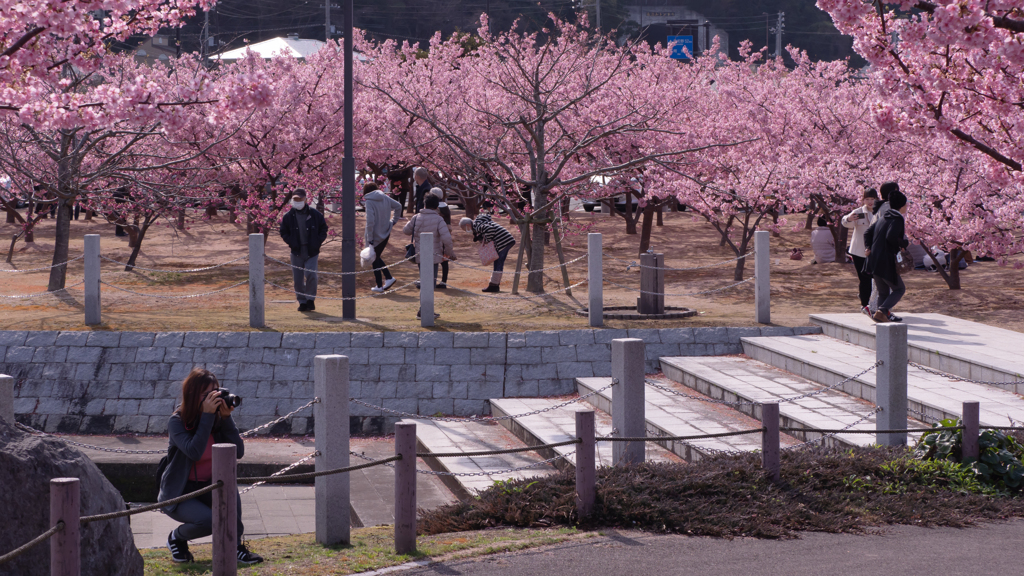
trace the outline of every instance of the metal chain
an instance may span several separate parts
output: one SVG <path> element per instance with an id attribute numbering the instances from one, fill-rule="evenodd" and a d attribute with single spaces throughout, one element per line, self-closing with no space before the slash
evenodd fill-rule
<path id="1" fill-rule="evenodd" d="M 1001 382 L 976 380 L 962 377 L 936 370 L 911 361 L 907 361 L 910 366 L 921 370 L 928 373 L 946 378 L 956 381 L 980 384 L 996 386 L 1017 385 L 1024 385 L 1024 380 L 1007 381 Z"/>
<path id="2" fill-rule="evenodd" d="M 582 401 L 603 391 L 618 383 L 616 379 L 613 382 L 599 389 L 582 396 L 554 405 L 522 414 L 496 417 L 490 416 L 466 418 L 444 417 L 421 415 L 390 409 L 374 405 L 355 398 L 349 399 L 353 402 L 369 408 L 410 418 L 433 421 L 465 423 L 498 421 L 515 419 L 540 414 L 561 408 Z"/>
<path id="3" fill-rule="evenodd" d="M 330 272 L 326 271 L 309 269 L 293 265 L 287 262 L 281 261 L 269 256 L 265 256 L 266 259 L 285 266 L 298 270 L 315 273 L 319 275 L 331 275 L 335 276 L 358 275 L 385 270 L 411 260 L 415 259 L 415 256 L 410 257 L 379 268 L 350 272 Z"/>
<path id="4" fill-rule="evenodd" d="M 635 261 L 630 261 L 626 268 L 627 273 L 631 268 L 636 267 L 641 269 L 649 269 L 671 271 L 694 271 L 712 268 L 729 264 L 748 257 L 755 254 L 754 250 L 748 253 L 730 260 L 723 261 L 709 265 L 687 268 L 674 268 L 668 267 L 646 266 L 639 264 Z"/>
<path id="5" fill-rule="evenodd" d="M 248 255 L 243 256 L 230 261 L 207 267 L 181 270 L 177 269 L 155 269 L 147 268 L 118 261 L 108 257 L 100 255 L 100 258 L 109 262 L 122 266 L 130 266 L 134 270 L 138 270 L 150 272 L 165 273 L 196 273 L 215 269 L 248 259 Z"/>
<path id="6" fill-rule="evenodd" d="M 907 412 L 920 417 L 921 420 L 925 422 L 938 422 L 939 420 L 922 412 L 912 408 L 911 409 L 908 405 Z"/>
<path id="7" fill-rule="evenodd" d="M 355 471 L 393 462 L 401 459 L 401 455 L 396 455 L 391 457 L 380 460 L 372 461 L 365 464 L 334 469 L 299 474 L 283 475 L 285 474 L 260 477 L 250 477 L 238 478 L 238 482 L 270 482 L 281 481 L 294 483 L 303 480 L 307 480 L 314 479 L 319 477 Z"/>
<path id="8" fill-rule="evenodd" d="M 484 451 L 470 452 L 461 452 L 439 453 L 429 452 L 416 454 L 417 457 L 447 458 L 450 457 L 473 457 L 519 453 L 532 451 L 540 449 L 552 448 L 583 443 L 578 437 L 571 440 L 541 445 L 527 446 L 518 448 L 500 449 Z"/>
<path id="9" fill-rule="evenodd" d="M 563 455 L 557 455 L 553 457 L 524 466 L 494 471 L 470 472 L 459 473 L 417 469 L 417 473 L 436 476 L 469 477 L 477 477 L 499 475 L 526 470 L 549 464 L 554 461 L 559 459 L 566 458 L 575 454 L 577 450 L 573 450 Z"/>
<path id="10" fill-rule="evenodd" d="M 18 422 L 15 422 L 15 426 L 26 432 L 39 436 L 54 438 L 64 443 L 86 449 L 111 453 L 132 454 L 166 454 L 168 449 L 154 450 L 132 450 L 116 448 L 110 448 L 80 443 L 58 436 L 40 431 Z"/>
<path id="11" fill-rule="evenodd" d="M 778 400 L 779 403 L 792 402 L 806 398 L 815 396 L 837 388 L 844 384 L 860 377 L 884 364 L 882 360 L 878 360 L 872 365 L 859 373 L 841 380 L 841 381 L 827 387 L 800 395 L 792 397 L 782 398 Z"/>
<path id="12" fill-rule="evenodd" d="M 271 477 L 276 477 L 287 473 L 310 459 L 319 455 L 320 451 L 314 451 L 314 452 L 277 472 L 271 474 Z M 243 495 L 259 486 L 266 484 L 266 481 L 261 481 L 252 484 L 241 491 L 240 490 L 239 496 Z"/>
<path id="13" fill-rule="evenodd" d="M 70 259 L 65 262 L 53 265 L 37 268 L 20 270 L 18 269 L 10 269 L 0 268 L 0 272 L 5 273 L 27 273 L 39 271 L 50 270 L 58 267 L 65 266 L 71 263 L 84 258 L 84 254 L 74 258 Z"/>
<path id="14" fill-rule="evenodd" d="M 649 380 L 645 380 L 646 384 L 660 390 L 677 396 L 709 403 L 731 406 L 752 405 L 759 404 L 758 402 L 748 401 L 736 401 L 734 402 L 692 395 L 677 391 L 656 383 Z"/>
<path id="15" fill-rule="evenodd" d="M 162 295 L 141 293 L 108 283 L 101 280 L 100 283 L 116 290 L 144 297 L 163 299 L 187 299 L 203 297 L 213 295 L 247 284 L 250 281 L 247 279 L 231 285 L 224 288 L 209 292 L 184 295 Z"/>
<path id="16" fill-rule="evenodd" d="M 298 292 L 293 289 L 287 288 L 273 283 L 265 279 L 265 284 L 281 290 L 294 293 L 294 294 L 312 299 L 343 301 L 358 300 L 377 297 L 387 295 L 404 289 L 414 285 L 416 281 L 413 281 L 396 288 L 383 292 L 377 293 L 373 293 L 364 296 L 348 297 L 328 297 L 317 295 L 312 295 Z"/>
<path id="17" fill-rule="evenodd" d="M 65 291 L 70 288 L 74 288 L 82 285 L 86 282 L 82 281 L 64 288 L 56 290 L 24 295 L 0 295 L 0 298 L 9 299 L 24 299 L 47 295 Z"/>
<path id="18" fill-rule="evenodd" d="M 264 429 L 270 428 L 290 418 L 296 414 L 310 407 L 314 404 L 321 402 L 320 397 L 315 397 L 314 399 L 302 406 L 283 416 L 240 434 L 241 437 L 247 437 L 252 436 Z"/>
<path id="19" fill-rule="evenodd" d="M 457 266 L 486 272 L 493 272 L 493 268 L 488 268 L 478 267 L 462 263 L 456 260 L 457 261 L 450 261 Z M 562 268 L 562 263 L 537 270 L 526 270 L 525 273 L 542 273 L 547 271 Z M 588 253 L 573 259 L 565 262 L 565 267 L 584 259 L 588 258 Z"/>
<path id="20" fill-rule="evenodd" d="M 805 446 L 822 442 L 852 428 L 857 425 L 866 421 L 882 410 L 880 406 L 868 413 L 852 423 L 835 432 L 825 434 L 818 438 L 813 440 L 806 441 L 802 443 L 783 448 L 781 450 L 793 450 L 801 448 Z"/>
<path id="21" fill-rule="evenodd" d="M 453 291 L 461 292 L 476 297 L 487 298 L 501 300 L 531 300 L 543 298 L 546 296 L 562 293 L 587 283 L 587 279 L 564 288 L 536 295 L 523 295 L 523 294 L 503 296 L 498 296 L 487 294 L 476 293 L 455 287 L 449 286 Z"/>
<path id="22" fill-rule="evenodd" d="M 604 280 L 605 283 L 634 292 L 651 295 L 675 297 L 682 297 L 695 296 L 716 293 L 750 282 L 757 278 L 753 276 L 747 279 L 719 288 L 689 293 L 677 294 L 652 292 L 634 288 L 613 282 L 609 280 Z"/>

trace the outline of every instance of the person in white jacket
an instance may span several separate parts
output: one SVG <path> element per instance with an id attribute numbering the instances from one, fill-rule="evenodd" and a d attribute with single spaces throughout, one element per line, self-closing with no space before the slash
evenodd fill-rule
<path id="1" fill-rule="evenodd" d="M 848 252 L 853 259 L 859 280 L 859 299 L 862 312 L 870 317 L 872 314 L 869 304 L 872 292 L 872 275 L 865 272 L 864 268 L 866 257 L 864 234 L 875 220 L 873 208 L 878 199 L 878 192 L 872 188 L 866 188 L 862 196 L 862 205 L 843 217 L 841 221 L 844 227 L 851 229 Z"/>

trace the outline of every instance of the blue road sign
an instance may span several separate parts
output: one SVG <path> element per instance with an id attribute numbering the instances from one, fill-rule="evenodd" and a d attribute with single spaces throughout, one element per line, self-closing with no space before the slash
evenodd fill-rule
<path id="1" fill-rule="evenodd" d="M 693 54 L 693 36 L 668 36 L 667 40 L 670 48 L 670 57 L 674 59 L 690 59 Z"/>

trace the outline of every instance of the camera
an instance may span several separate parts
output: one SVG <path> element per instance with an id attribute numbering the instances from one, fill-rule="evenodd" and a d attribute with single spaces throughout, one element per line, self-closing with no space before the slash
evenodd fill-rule
<path id="1" fill-rule="evenodd" d="M 223 399 L 226 405 L 230 407 L 237 407 L 242 403 L 242 398 L 232 393 L 226 388 L 218 388 L 219 393 L 217 397 Z"/>

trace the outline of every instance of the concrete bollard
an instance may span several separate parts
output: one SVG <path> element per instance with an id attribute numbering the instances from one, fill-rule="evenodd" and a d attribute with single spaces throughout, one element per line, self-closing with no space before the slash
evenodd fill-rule
<path id="1" fill-rule="evenodd" d="M 100 272 L 100 235 L 94 234 L 87 234 L 84 238 L 84 288 L 85 310 L 85 324 L 89 326 L 100 325 L 101 321 Z"/>
<path id="2" fill-rule="evenodd" d="M 402 458 L 395 462 L 395 527 L 394 539 L 396 554 L 410 554 L 416 551 L 417 508 L 416 497 L 416 424 L 412 422 L 398 422 L 395 426 L 395 453 Z"/>
<path id="3" fill-rule="evenodd" d="M 779 404 L 775 402 L 761 404 L 761 420 L 765 429 L 762 434 L 762 468 L 769 472 L 773 481 L 778 481 L 780 474 L 780 443 L 779 428 L 780 424 L 779 413 Z"/>
<path id="4" fill-rule="evenodd" d="M 614 435 L 621 437 L 642 437 L 646 435 L 645 416 L 645 345 L 641 339 L 613 339 L 611 343 L 612 365 L 612 377 L 619 382 L 612 388 L 612 415 Z M 645 441 L 619 442 L 612 442 L 614 465 L 644 463 L 645 455 Z"/>
<path id="5" fill-rule="evenodd" d="M 977 461 L 980 455 L 979 450 L 980 406 L 979 401 L 965 401 L 962 406 L 962 421 L 964 428 L 962 436 L 962 462 L 967 463 Z"/>
<path id="6" fill-rule="evenodd" d="M 578 518 L 582 519 L 591 513 L 596 497 L 596 459 L 595 436 L 595 414 L 593 410 L 575 412 L 575 425 L 576 437 L 581 440 L 576 449 L 575 469 L 576 481 L 576 494 L 575 498 Z"/>
<path id="7" fill-rule="evenodd" d="M 770 315 L 770 254 L 769 245 L 770 233 L 766 231 L 756 231 L 754 235 L 755 253 L 755 316 L 758 323 L 768 324 L 771 322 Z"/>
<path id="8" fill-rule="evenodd" d="M 10 424 L 14 424 L 15 420 L 14 403 L 14 388 L 16 380 L 11 376 L 0 374 L 0 419 L 6 420 Z"/>
<path id="9" fill-rule="evenodd" d="M 876 358 L 884 363 L 876 369 L 876 384 L 875 393 L 877 406 L 881 408 L 876 417 L 876 430 L 895 429 L 907 429 L 907 407 L 908 331 L 906 324 L 898 323 L 876 324 Z M 907 445 L 907 432 L 878 434 L 876 438 L 877 444 L 891 446 Z"/>
<path id="10" fill-rule="evenodd" d="M 53 478 L 50 482 L 50 527 L 60 521 L 64 521 L 64 529 L 57 532 L 50 538 L 50 552 L 51 576 L 80 576 L 81 568 L 80 537 L 80 480 L 76 478 Z"/>
<path id="11" fill-rule="evenodd" d="M 420 265 L 420 299 L 421 327 L 434 327 L 434 291 L 435 287 L 433 269 L 434 239 L 432 233 L 421 233 L 420 238 L 420 243 L 417 254 L 417 258 Z"/>
<path id="12" fill-rule="evenodd" d="M 589 326 L 594 327 L 603 327 L 603 258 L 602 235 L 598 233 L 588 233 L 588 306 Z"/>
<path id="13" fill-rule="evenodd" d="M 314 395 L 321 400 L 313 406 L 315 447 L 319 454 L 315 459 L 315 470 L 320 471 L 348 467 L 350 463 L 349 394 L 350 384 L 349 357 L 340 355 L 320 355 L 313 358 L 314 374 Z M 323 545 L 350 544 L 351 523 L 350 518 L 350 474 L 342 473 L 315 478 L 316 541 Z"/>
<path id="14" fill-rule="evenodd" d="M 223 487 L 212 491 L 212 576 L 235 576 L 237 572 L 238 517 L 237 462 L 237 446 L 231 443 L 218 443 L 213 445 L 212 460 L 212 483 L 223 482 Z"/>
<path id="15" fill-rule="evenodd" d="M 264 253 L 265 243 L 263 234 L 249 234 L 249 307 L 250 327 L 259 328 L 265 327 L 265 272 L 264 268 L 265 262 Z"/>
<path id="16" fill-rule="evenodd" d="M 640 256 L 641 268 L 641 293 L 638 299 L 637 308 L 638 314 L 664 314 L 664 254 L 645 253 Z"/>

